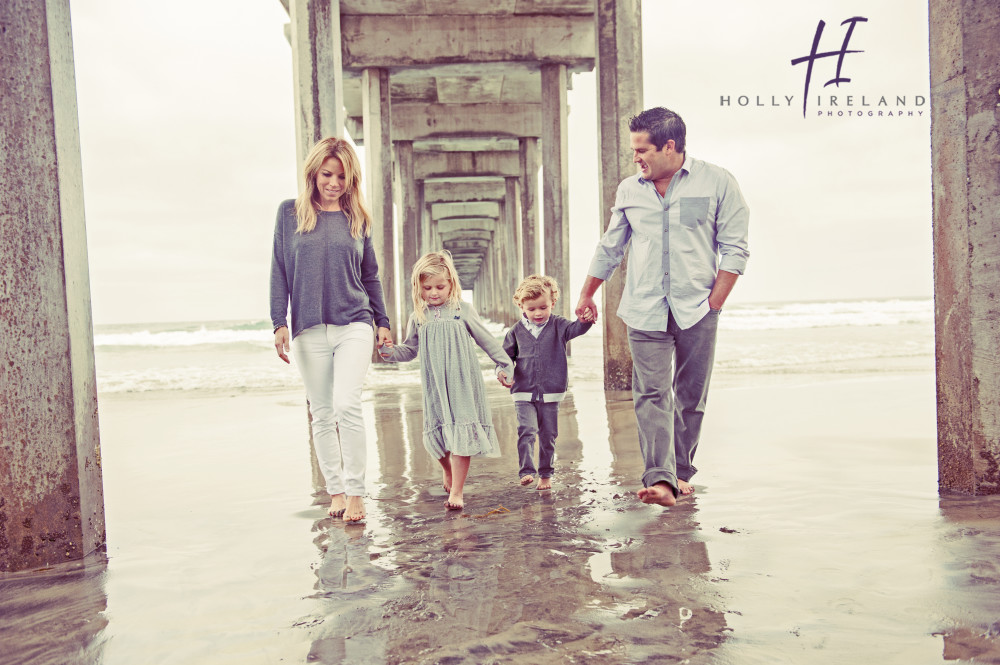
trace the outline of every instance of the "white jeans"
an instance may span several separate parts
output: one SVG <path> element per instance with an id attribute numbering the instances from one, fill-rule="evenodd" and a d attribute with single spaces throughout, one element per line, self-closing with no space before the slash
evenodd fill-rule
<path id="1" fill-rule="evenodd" d="M 373 330 L 370 324 L 352 323 L 344 326 L 322 324 L 308 328 L 297 335 L 290 344 L 305 385 L 311 414 L 314 449 L 330 495 L 344 493 L 351 496 L 365 495 L 366 440 L 361 405 L 362 388 L 373 350 Z"/>

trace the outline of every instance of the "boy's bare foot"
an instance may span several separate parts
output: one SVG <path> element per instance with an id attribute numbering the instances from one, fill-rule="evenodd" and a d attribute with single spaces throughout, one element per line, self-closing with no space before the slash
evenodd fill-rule
<path id="1" fill-rule="evenodd" d="M 529 485 L 534 482 L 534 477 L 529 474 L 520 478 L 520 483 L 523 487 Z"/>
<path id="2" fill-rule="evenodd" d="M 694 486 L 687 481 L 682 480 L 678 479 L 678 490 L 679 494 L 684 495 L 689 495 L 694 494 L 695 490 Z"/>
<path id="3" fill-rule="evenodd" d="M 675 505 L 676 501 L 672 488 L 665 482 L 661 482 L 642 489 L 638 491 L 638 497 L 643 503 L 660 505 L 667 507 Z"/>
<path id="4" fill-rule="evenodd" d="M 343 519 L 345 523 L 355 523 L 363 521 L 366 518 L 363 500 L 361 496 L 348 496 L 345 510 L 343 514 Z"/>
<path id="5" fill-rule="evenodd" d="M 548 490 L 552 489 L 552 485 L 551 478 L 540 478 L 539 483 L 536 490 Z"/>
<path id="6" fill-rule="evenodd" d="M 334 495 L 331 495 L 331 503 L 327 513 L 333 517 L 342 517 L 345 511 L 346 505 L 345 495 L 342 493 Z"/>
<path id="7" fill-rule="evenodd" d="M 461 495 L 456 496 L 454 495 L 450 495 L 448 501 L 447 499 L 444 505 L 449 510 L 462 510 L 464 507 L 464 497 Z"/>

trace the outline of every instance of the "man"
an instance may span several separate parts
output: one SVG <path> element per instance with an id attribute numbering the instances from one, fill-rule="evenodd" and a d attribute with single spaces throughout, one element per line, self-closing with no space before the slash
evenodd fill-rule
<path id="1" fill-rule="evenodd" d="M 712 369 L 719 313 L 747 261 L 748 208 L 732 175 L 720 167 L 686 156 L 684 121 L 673 111 L 657 106 L 629 119 L 631 150 L 641 172 L 620 183 L 608 227 L 596 250 L 575 313 L 586 320 L 596 320 L 597 310 L 593 297 L 600 285 L 612 275 L 631 245 L 625 288 L 617 314 L 626 323 L 633 362 L 633 397 L 645 470 L 638 496 L 645 503 L 673 506 L 678 495 L 694 492 L 690 480 L 696 471 L 693 460 L 698 443 Z"/>

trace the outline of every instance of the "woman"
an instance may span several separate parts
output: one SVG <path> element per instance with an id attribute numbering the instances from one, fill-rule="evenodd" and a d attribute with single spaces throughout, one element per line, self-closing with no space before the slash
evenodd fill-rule
<path id="1" fill-rule="evenodd" d="M 270 306 L 276 352 L 287 364 L 291 345 L 306 388 L 312 420 L 314 447 L 331 499 L 329 514 L 350 523 L 364 520 L 365 431 L 361 406 L 362 385 L 371 359 L 373 337 L 372 321 L 378 326 L 377 339 L 378 348 L 390 340 L 389 324 L 371 236 L 372 219 L 363 202 L 358 157 L 349 143 L 332 136 L 315 144 L 304 163 L 305 187 L 298 199 L 285 201 L 279 206 L 275 228 L 270 291 Z M 291 304 L 291 328 L 285 317 Z"/>

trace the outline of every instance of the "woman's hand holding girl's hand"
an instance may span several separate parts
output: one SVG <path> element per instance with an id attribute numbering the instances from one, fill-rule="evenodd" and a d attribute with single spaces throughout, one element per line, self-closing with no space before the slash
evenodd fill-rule
<path id="1" fill-rule="evenodd" d="M 389 328 L 383 327 L 378 327 L 377 332 L 377 348 L 381 349 L 384 345 L 388 345 L 391 349 L 393 345 L 391 335 Z"/>
<path id="2" fill-rule="evenodd" d="M 377 335 L 377 346 L 380 355 L 383 359 L 388 358 L 392 355 L 392 349 L 394 345 L 391 338 L 390 329 L 383 327 L 379 327 Z"/>
<path id="3" fill-rule="evenodd" d="M 285 326 L 283 326 L 274 331 L 274 344 L 278 355 L 280 359 L 289 364 L 291 363 L 287 355 L 290 349 L 290 338 L 289 329 Z"/>

